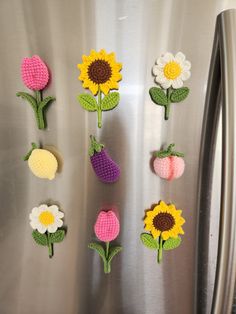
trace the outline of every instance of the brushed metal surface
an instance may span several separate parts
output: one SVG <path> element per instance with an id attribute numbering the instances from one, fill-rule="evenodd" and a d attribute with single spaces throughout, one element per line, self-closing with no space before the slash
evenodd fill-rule
<path id="1" fill-rule="evenodd" d="M 40 0 L 1 0 L 0 5 L 0 58 L 1 62 L 0 81 L 0 157 L 1 165 L 0 195 L 1 199 L 0 222 L 0 314 L 90 314 L 173 314 L 189 314 L 194 312 L 196 231 L 197 217 L 197 178 L 201 130 L 206 88 L 216 17 L 221 10 L 235 6 L 235 1 L 148 0 L 144 1 L 86 0 Z M 91 48 L 116 51 L 118 61 L 123 62 L 123 79 L 120 85 L 121 101 L 117 109 L 104 114 L 102 131 L 96 128 L 96 114 L 84 112 L 76 101 L 76 95 L 84 90 L 77 79 L 78 73 L 77 65 L 81 60 L 81 55 L 89 53 Z M 192 76 L 187 84 L 192 92 L 185 102 L 172 106 L 169 122 L 163 121 L 163 109 L 153 104 L 147 91 L 154 83 L 150 72 L 155 60 L 163 51 L 183 51 L 192 63 Z M 143 228 L 144 210 L 161 199 L 174 203 L 184 211 L 186 233 L 180 248 L 165 255 L 163 265 L 157 265 L 155 255 L 140 244 L 139 235 Z M 57 99 L 47 111 L 48 130 L 44 131 L 37 130 L 31 106 L 15 97 L 16 91 L 25 90 L 19 74 L 22 57 L 39 54 L 51 68 L 52 80 L 44 95 L 55 95 Z M 99 207 L 105 204 L 116 205 L 119 209 L 121 224 L 121 234 L 117 241 L 124 246 L 124 251 L 114 260 L 110 276 L 103 276 L 100 258 L 86 247 L 94 236 L 93 227 Z M 35 245 L 32 240 L 28 217 L 32 207 L 46 201 L 57 202 L 65 213 L 65 223 L 69 229 L 64 242 L 55 246 L 55 257 L 49 260 L 45 249 Z M 22 158 L 32 141 L 41 141 L 43 145 L 53 145 L 61 152 L 64 161 L 63 170 L 53 182 L 44 182 L 32 176 Z M 182 178 L 171 183 L 162 181 L 151 172 L 150 165 L 151 152 L 170 142 L 177 142 L 179 150 L 186 152 L 186 171 Z M 87 153 L 90 134 L 94 134 L 107 145 L 114 159 L 119 162 L 122 172 L 121 180 L 115 185 L 105 186 L 98 181 L 92 172 Z"/>

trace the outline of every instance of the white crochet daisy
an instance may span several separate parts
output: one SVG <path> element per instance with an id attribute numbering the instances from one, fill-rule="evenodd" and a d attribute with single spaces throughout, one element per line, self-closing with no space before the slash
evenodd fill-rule
<path id="1" fill-rule="evenodd" d="M 155 81 L 165 89 L 167 89 L 172 86 L 172 87 L 176 89 L 182 87 L 183 85 L 183 81 L 186 81 L 190 76 L 191 62 L 187 61 L 185 56 L 182 52 L 178 52 L 175 56 L 171 53 L 167 52 L 159 58 L 157 59 L 156 64 L 153 68 L 153 73 L 156 77 L 155 76 Z"/>
<path id="2" fill-rule="evenodd" d="M 51 233 L 57 232 L 55 231 L 64 224 L 61 218 L 65 217 L 64 216 L 64 213 L 60 211 L 59 210 L 58 206 L 54 205 L 48 206 L 44 204 L 38 207 L 34 207 L 31 212 L 29 216 L 30 219 L 30 223 L 31 227 L 35 230 L 37 229 L 41 234 L 45 233 L 47 231 Z"/>

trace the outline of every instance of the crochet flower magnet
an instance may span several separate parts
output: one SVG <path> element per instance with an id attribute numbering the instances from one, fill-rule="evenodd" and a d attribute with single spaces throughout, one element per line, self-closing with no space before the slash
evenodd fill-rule
<path id="1" fill-rule="evenodd" d="M 181 243 L 181 239 L 178 234 L 185 234 L 181 226 L 185 223 L 185 219 L 181 216 L 182 212 L 181 210 L 177 210 L 174 204 L 167 205 L 164 201 L 160 201 L 160 203 L 153 208 L 146 212 L 146 216 L 144 220 L 145 226 L 145 230 L 150 233 L 142 233 L 140 236 L 143 245 L 150 249 L 157 250 L 157 260 L 159 264 L 162 260 L 163 254 L 163 250 L 171 250 L 177 248 Z"/>
<path id="2" fill-rule="evenodd" d="M 38 207 L 34 207 L 31 212 L 29 216 L 31 227 L 35 230 L 32 232 L 32 236 L 36 243 L 39 245 L 48 247 L 49 258 L 52 258 L 53 254 L 53 244 L 56 243 L 62 242 L 65 236 L 65 230 L 61 228 L 63 226 L 63 222 L 62 218 L 64 217 L 64 213 L 60 211 L 57 205 L 53 205 L 49 206 L 45 204 L 43 204 Z"/>
<path id="3" fill-rule="evenodd" d="M 32 143 L 32 148 L 24 158 L 25 161 L 28 161 L 28 165 L 31 171 L 35 176 L 39 178 L 53 180 L 57 171 L 58 167 L 58 162 L 55 156 L 49 151 L 45 149 L 41 149 L 34 143 Z"/>
<path id="4" fill-rule="evenodd" d="M 101 210 L 97 218 L 94 228 L 95 233 L 97 237 L 100 241 L 105 242 L 105 248 L 99 243 L 95 242 L 91 242 L 88 247 L 94 250 L 99 254 L 103 261 L 104 265 L 104 273 L 107 274 L 111 272 L 111 262 L 114 256 L 122 250 L 122 246 L 110 246 L 110 242 L 116 239 L 119 234 L 120 230 L 120 224 L 118 219 L 116 215 L 112 209 L 107 211 Z"/>
<path id="5" fill-rule="evenodd" d="M 108 111 L 113 109 L 119 104 L 120 97 L 118 92 L 109 92 L 112 90 L 118 90 L 119 86 L 118 83 L 122 78 L 120 71 L 122 68 L 122 64 L 116 62 L 115 53 L 108 53 L 103 49 L 98 52 L 92 49 L 89 56 L 83 55 L 82 58 L 83 63 L 77 65 L 81 72 L 78 79 L 82 81 L 84 89 L 89 89 L 94 96 L 97 96 L 97 99 L 89 94 L 85 93 L 78 96 L 78 101 L 83 108 L 88 111 L 92 112 L 97 111 L 98 121 L 98 127 L 101 128 L 102 126 L 102 111 Z"/>
<path id="6" fill-rule="evenodd" d="M 22 79 L 26 87 L 34 91 L 35 97 L 28 93 L 24 92 L 17 92 L 17 96 L 22 98 L 28 102 L 31 106 L 34 111 L 37 123 L 38 129 L 45 129 L 46 127 L 45 116 L 45 112 L 44 112 L 46 108 L 51 102 L 55 100 L 55 97 L 49 96 L 43 99 L 42 94 L 42 90 L 47 86 L 49 79 L 49 72 L 47 67 L 45 63 L 41 60 L 39 56 L 36 55 L 31 58 L 24 58 L 21 65 L 21 73 Z"/>
<path id="7" fill-rule="evenodd" d="M 153 164 L 154 170 L 156 174 L 162 178 L 170 181 L 177 178 L 181 177 L 184 172 L 185 167 L 185 163 L 183 158 L 185 154 L 173 150 L 175 144 L 170 144 L 166 150 L 161 150 L 157 152 L 154 153 L 155 158 Z"/>
<path id="8" fill-rule="evenodd" d="M 165 120 L 169 120 L 170 108 L 170 103 L 178 103 L 186 99 L 189 93 L 189 87 L 183 87 L 183 82 L 189 79 L 190 75 L 191 63 L 187 61 L 185 56 L 182 52 L 178 52 L 175 56 L 171 53 L 167 52 L 159 58 L 157 59 L 156 63 L 153 68 L 153 74 L 155 77 L 155 81 L 160 87 L 152 87 L 149 91 L 151 98 L 155 104 L 165 107 Z"/>

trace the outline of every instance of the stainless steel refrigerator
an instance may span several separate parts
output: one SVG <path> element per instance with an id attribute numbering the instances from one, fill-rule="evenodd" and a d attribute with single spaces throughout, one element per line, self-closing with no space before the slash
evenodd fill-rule
<path id="1" fill-rule="evenodd" d="M 0 314 L 180 314 L 203 313 L 226 314 L 233 310 L 233 294 L 235 274 L 235 175 L 236 134 L 235 130 L 236 14 L 234 10 L 223 13 L 216 24 L 217 15 L 227 9 L 236 8 L 236 0 L 119 0 L 0 0 L 0 7 L 0 92 L 0 158 L 1 162 L 0 193 L 0 250 Z M 98 50 L 102 48 L 116 53 L 117 58 L 123 65 L 120 89 L 121 100 L 117 109 L 103 114 L 103 128 L 97 129 L 96 114 L 84 111 L 78 103 L 75 97 L 84 90 L 77 78 L 79 74 L 77 67 L 83 54 L 88 54 L 92 48 Z M 187 84 L 190 89 L 189 97 L 182 103 L 172 105 L 170 118 L 167 122 L 163 118 L 163 109 L 152 102 L 148 90 L 155 84 L 151 70 L 158 56 L 167 51 L 175 53 L 181 50 L 192 63 L 191 76 Z M 145 210 L 162 199 L 167 202 L 172 202 L 183 211 L 185 219 L 183 242 L 179 248 L 166 254 L 162 264 L 157 264 L 155 254 L 142 245 L 139 235 L 143 231 Z M 56 100 L 47 111 L 48 128 L 43 131 L 37 129 L 31 107 L 16 97 L 16 92 L 24 89 L 20 73 L 20 65 L 23 58 L 38 54 L 49 66 L 52 78 L 46 94 L 55 95 Z M 64 212 L 67 231 L 65 240 L 56 246 L 54 258 L 49 259 L 46 251 L 35 244 L 31 236 L 32 229 L 29 224 L 29 214 L 32 208 L 44 202 L 56 202 Z M 104 275 L 101 260 L 87 245 L 94 237 L 93 227 L 99 209 L 106 204 L 118 207 L 122 232 L 116 241 L 123 246 L 123 250 L 113 261 L 111 274 Z M 22 158 L 28 150 L 30 143 L 35 141 L 56 147 L 63 158 L 63 168 L 54 181 L 40 180 L 32 175 Z M 173 141 L 185 153 L 186 171 L 180 179 L 170 182 L 162 180 L 153 173 L 150 167 L 152 152 Z M 113 158 L 119 163 L 121 170 L 120 181 L 111 185 L 105 185 L 98 181 L 91 168 L 88 153 L 90 133 L 106 144 Z"/>

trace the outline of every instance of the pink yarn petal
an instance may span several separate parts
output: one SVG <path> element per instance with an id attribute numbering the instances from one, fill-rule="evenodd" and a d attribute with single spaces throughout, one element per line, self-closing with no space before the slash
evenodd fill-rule
<path id="1" fill-rule="evenodd" d="M 119 221 L 115 213 L 111 210 L 109 211 L 101 211 L 98 216 L 94 228 L 95 233 L 98 239 L 104 242 L 109 242 L 115 239 L 118 235 L 120 230 L 120 226 Z"/>
<path id="2" fill-rule="evenodd" d="M 21 65 L 21 73 L 22 79 L 24 83 L 29 89 L 34 90 L 41 90 L 45 88 L 48 83 L 49 79 L 49 72 L 47 67 L 43 61 L 41 60 L 39 56 L 36 55 L 31 58 L 24 58 Z"/>

